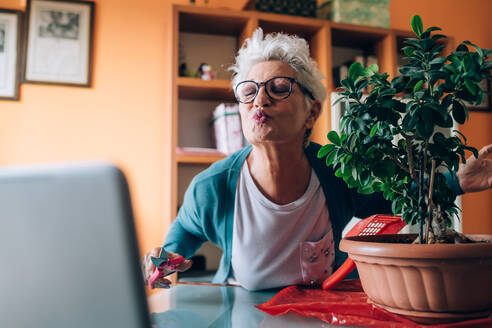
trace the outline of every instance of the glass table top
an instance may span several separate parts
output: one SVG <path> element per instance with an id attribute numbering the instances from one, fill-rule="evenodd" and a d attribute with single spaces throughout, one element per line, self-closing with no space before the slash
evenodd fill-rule
<path id="1" fill-rule="evenodd" d="M 250 292 L 240 287 L 226 286 L 179 284 L 171 288 L 162 290 L 148 297 L 152 323 L 154 328 L 181 328 L 230 327 L 239 328 L 260 327 L 264 328 L 269 327 L 295 328 L 302 327 L 341 327 L 326 323 L 316 318 L 303 317 L 295 314 L 290 314 L 279 316 L 271 316 L 255 308 L 254 305 L 258 305 L 270 300 L 280 289 L 255 292 Z"/>

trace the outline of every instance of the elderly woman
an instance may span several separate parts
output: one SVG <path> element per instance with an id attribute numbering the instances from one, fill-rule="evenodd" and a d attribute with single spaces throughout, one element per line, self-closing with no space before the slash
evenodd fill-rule
<path id="1" fill-rule="evenodd" d="M 309 141 L 312 129 L 326 97 L 326 91 L 321 82 L 322 76 L 315 62 L 310 58 L 307 42 L 300 38 L 283 34 L 267 35 L 264 39 L 262 30 L 258 29 L 240 50 L 233 68 L 233 84 L 239 107 L 244 135 L 251 145 L 216 163 L 195 177 L 187 190 L 182 207 L 171 226 L 163 248 L 171 258 L 181 255 L 189 259 L 204 241 L 211 241 L 223 250 L 220 266 L 214 278 L 215 283 L 235 282 L 250 291 L 296 284 L 319 284 L 343 263 L 347 256 L 338 249 L 343 229 L 352 217 L 366 217 L 376 213 L 391 213 L 390 203 L 379 194 L 361 195 L 350 189 L 316 156 L 320 146 Z M 488 183 L 492 185 L 492 164 L 484 159 L 492 149 L 491 145 L 482 151 L 481 160 L 470 161 L 464 172 L 470 186 L 476 183 L 477 168 L 488 165 Z M 154 268 L 149 255 L 158 256 L 161 249 L 156 248 L 144 258 L 144 272 L 147 279 Z M 467 190 L 466 186 L 460 185 L 455 177 L 449 181 L 457 194 Z M 183 272 L 192 265 L 188 259 L 176 269 Z M 169 282 L 161 277 L 157 285 L 166 287 Z M 476 189 L 486 189 L 487 184 Z"/>

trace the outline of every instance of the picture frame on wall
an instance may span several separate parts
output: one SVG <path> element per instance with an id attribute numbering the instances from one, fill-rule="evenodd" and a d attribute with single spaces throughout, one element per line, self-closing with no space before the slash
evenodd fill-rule
<path id="1" fill-rule="evenodd" d="M 485 79 L 480 83 L 480 87 L 484 92 L 482 101 L 480 105 L 478 105 L 467 103 L 467 108 L 471 111 L 477 111 L 488 112 L 492 111 L 492 97 L 490 91 L 491 93 L 491 82 Z"/>
<path id="2" fill-rule="evenodd" d="M 71 0 L 27 0 L 27 19 L 24 74 L 24 82 L 73 86 L 90 87 L 91 83 L 92 62 L 93 25 L 94 17 L 94 2 Z"/>
<path id="3" fill-rule="evenodd" d="M 21 46 L 21 38 L 22 12 L 14 10 L 0 9 L 0 99 L 7 100 L 19 100 L 19 95 Z"/>

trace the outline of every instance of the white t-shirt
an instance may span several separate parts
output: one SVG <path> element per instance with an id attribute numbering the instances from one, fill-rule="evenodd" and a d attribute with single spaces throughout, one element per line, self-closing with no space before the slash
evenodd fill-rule
<path id="1" fill-rule="evenodd" d="M 332 229 L 324 194 L 314 170 L 312 170 L 308 188 L 300 198 L 289 204 L 279 205 L 267 199 L 258 188 L 251 177 L 246 160 L 238 179 L 236 192 L 232 249 L 232 270 L 228 282 L 237 283 L 249 290 L 256 290 L 296 284 L 321 284 L 324 279 L 332 273 L 334 262 L 334 243 Z"/>

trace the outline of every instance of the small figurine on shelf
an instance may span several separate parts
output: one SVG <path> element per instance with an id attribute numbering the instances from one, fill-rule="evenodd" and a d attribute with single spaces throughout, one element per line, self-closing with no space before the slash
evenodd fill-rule
<path id="1" fill-rule="evenodd" d="M 205 63 L 201 63 L 198 69 L 198 75 L 201 79 L 206 80 L 210 80 L 214 79 L 214 75 L 213 75 L 211 66 Z"/>

